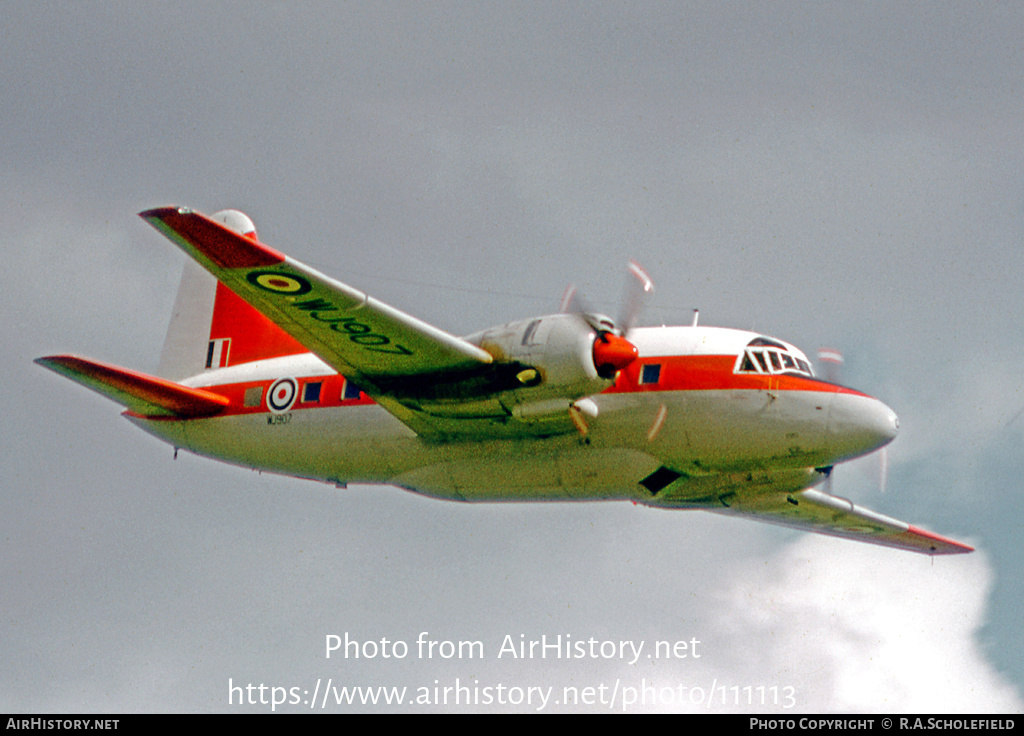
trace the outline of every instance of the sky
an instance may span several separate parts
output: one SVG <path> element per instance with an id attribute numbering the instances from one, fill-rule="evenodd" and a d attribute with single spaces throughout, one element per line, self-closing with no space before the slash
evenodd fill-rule
<path id="1" fill-rule="evenodd" d="M 1024 61 L 1018 51 L 1024 8 L 1008 3 L 292 3 L 10 2 L 0 5 L 0 230 L 3 367 L 8 407 L 0 433 L 0 662 L 0 712 L 611 711 L 1006 713 L 1024 710 L 1022 479 L 1024 467 L 1024 313 L 1018 299 L 1024 280 Z M 877 457 L 838 467 L 833 490 L 867 507 L 975 545 L 974 554 L 937 559 L 697 512 L 666 512 L 623 503 L 473 505 L 439 502 L 391 487 L 335 487 L 244 470 L 173 450 L 121 419 L 118 406 L 32 364 L 35 357 L 68 351 L 153 373 L 185 257 L 135 215 L 168 204 L 248 212 L 265 243 L 456 335 L 554 310 L 569 282 L 614 315 L 628 258 L 641 261 L 657 285 L 641 322 L 688 324 L 696 307 L 702 324 L 758 330 L 814 352 L 826 344 L 845 353 L 844 382 L 880 398 L 900 413 L 901 433 L 889 449 L 885 492 L 877 484 Z M 410 704 L 321 701 L 322 693 L 353 687 L 404 689 Z M 583 658 L 515 657 L 519 643 L 557 640 L 592 646 Z M 671 656 L 648 657 L 660 641 Z M 569 687 L 581 700 L 555 701 Z"/>

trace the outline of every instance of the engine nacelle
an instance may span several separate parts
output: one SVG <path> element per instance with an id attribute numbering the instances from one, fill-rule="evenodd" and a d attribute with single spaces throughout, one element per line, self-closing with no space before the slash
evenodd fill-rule
<path id="1" fill-rule="evenodd" d="M 562 313 L 513 322 L 468 336 L 467 340 L 478 345 L 493 356 L 496 364 L 515 367 L 515 383 L 506 387 L 510 394 L 505 400 L 515 412 L 524 418 L 565 411 L 576 399 L 602 391 L 611 385 L 617 371 L 629 364 L 638 355 L 634 345 L 609 331 L 596 330 L 580 315 Z M 612 323 L 604 318 L 610 328 Z"/>

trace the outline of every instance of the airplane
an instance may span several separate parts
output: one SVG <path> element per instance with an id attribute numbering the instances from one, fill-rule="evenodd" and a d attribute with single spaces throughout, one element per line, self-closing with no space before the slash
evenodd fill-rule
<path id="1" fill-rule="evenodd" d="M 973 547 L 869 510 L 828 492 L 825 482 L 836 465 L 882 448 L 897 435 L 898 417 L 883 401 L 816 376 L 805 354 L 789 342 L 755 332 L 699 325 L 635 327 L 635 309 L 619 320 L 564 304 L 562 312 L 510 322 L 459 338 L 320 273 L 261 242 L 251 218 L 234 209 L 208 216 L 181 206 L 141 211 L 140 217 L 189 255 L 156 376 L 72 355 L 54 355 L 34 361 L 123 405 L 126 419 L 175 448 L 245 467 L 345 486 L 350 483 L 391 485 L 435 498 L 468 502 L 626 500 L 651 508 L 704 510 L 932 555 L 972 552 Z M 651 290 L 650 276 L 631 262 L 635 295 Z"/>

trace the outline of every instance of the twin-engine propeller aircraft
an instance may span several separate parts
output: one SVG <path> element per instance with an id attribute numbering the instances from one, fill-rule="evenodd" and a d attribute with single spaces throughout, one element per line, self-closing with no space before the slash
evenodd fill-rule
<path id="1" fill-rule="evenodd" d="M 603 315 L 569 311 L 499 325 L 464 337 L 453 336 L 316 271 L 261 243 L 248 216 L 230 209 L 209 217 L 185 208 L 168 207 L 141 212 L 141 217 L 183 250 L 216 279 L 187 263 L 157 377 L 69 355 L 40 358 L 37 362 L 124 405 L 127 419 L 173 446 L 238 465 L 327 482 L 389 484 L 433 497 L 463 501 L 542 501 L 626 500 L 660 508 L 708 510 L 929 554 L 970 553 L 971 547 L 873 512 L 818 489 L 838 463 L 870 453 L 893 440 L 899 423 L 890 407 L 863 393 L 815 377 L 805 354 L 785 341 L 740 330 L 697 326 L 645 328 L 616 323 Z M 645 273 L 633 264 L 639 293 L 651 287 Z"/>

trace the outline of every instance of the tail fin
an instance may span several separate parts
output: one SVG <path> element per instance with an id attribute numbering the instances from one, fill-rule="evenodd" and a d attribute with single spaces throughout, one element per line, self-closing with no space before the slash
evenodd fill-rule
<path id="1" fill-rule="evenodd" d="M 188 261 L 185 266 L 163 348 L 158 369 L 158 375 L 176 380 L 196 375 L 206 370 L 271 358 L 308 352 L 306 348 L 245 302 L 193 261 Z M 240 233 L 256 240 L 256 231 L 249 218 L 237 210 L 224 210 L 211 217 Z"/>

